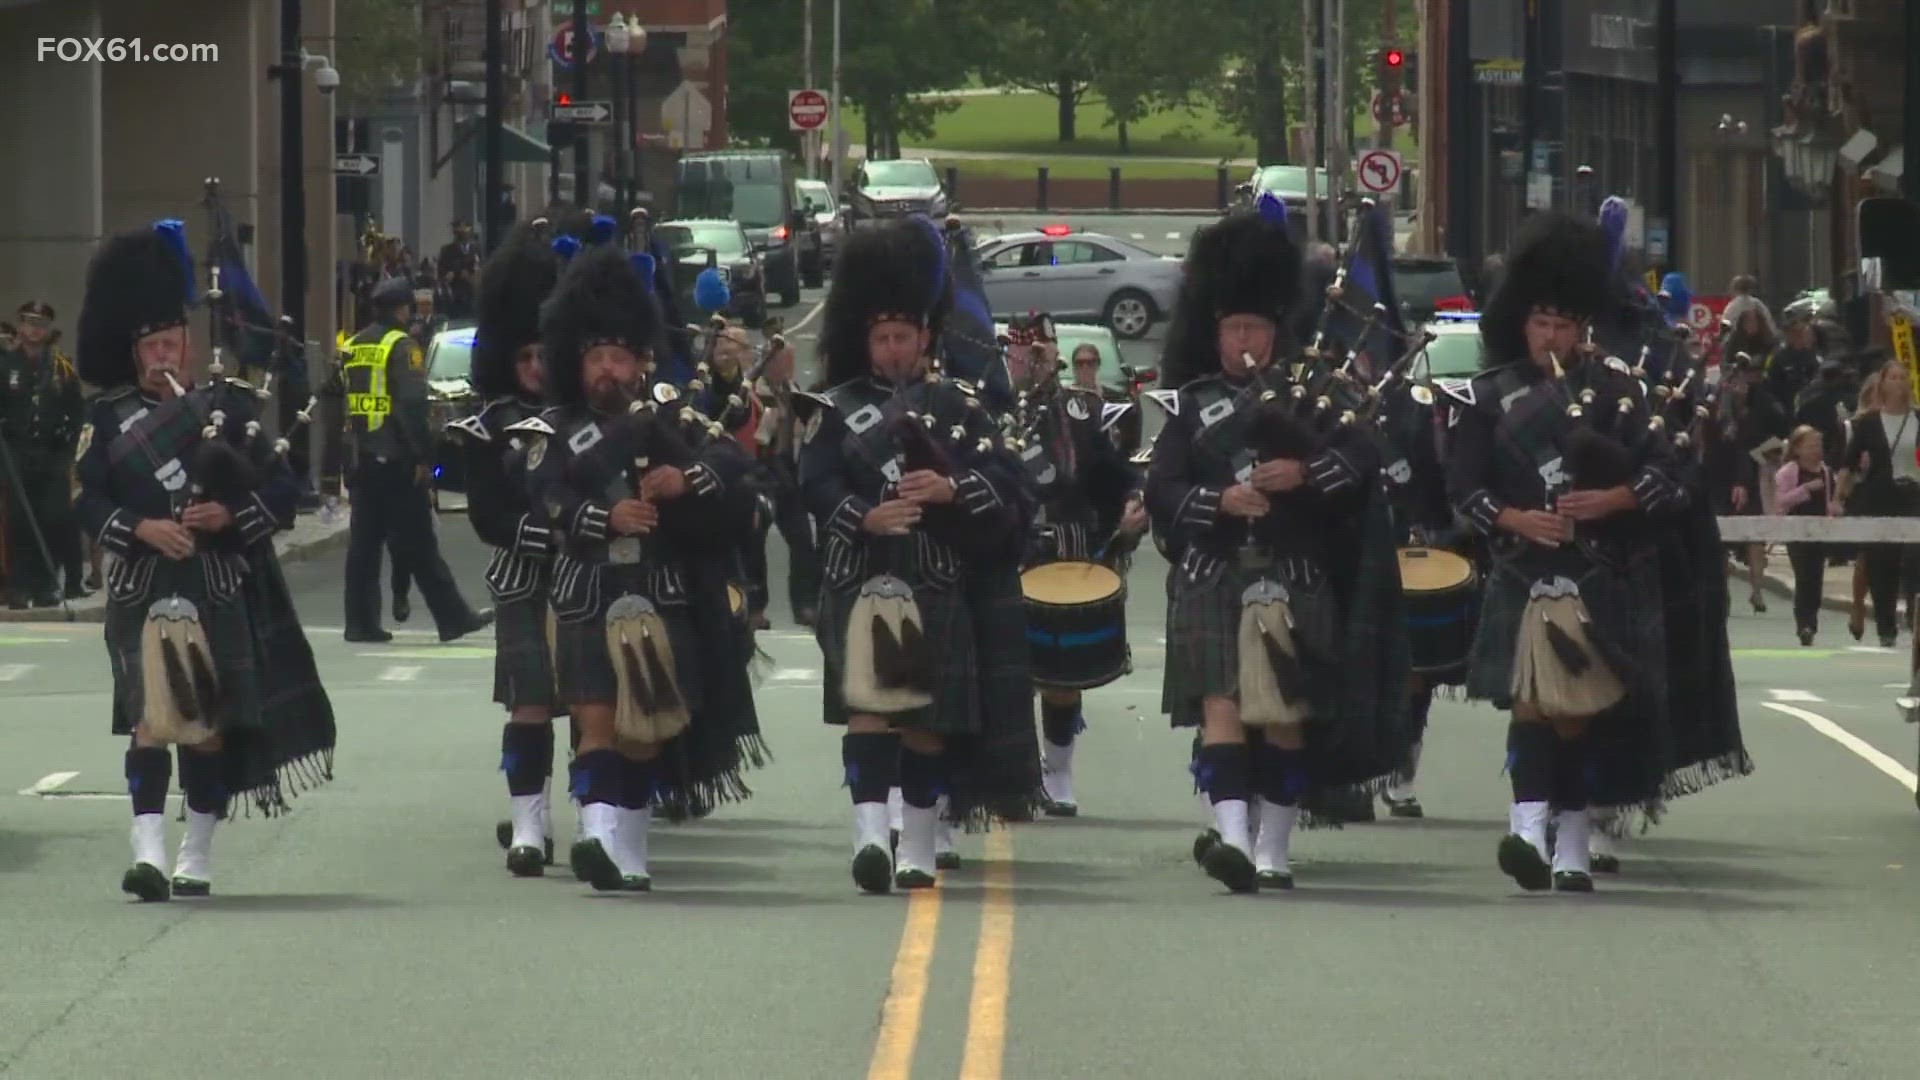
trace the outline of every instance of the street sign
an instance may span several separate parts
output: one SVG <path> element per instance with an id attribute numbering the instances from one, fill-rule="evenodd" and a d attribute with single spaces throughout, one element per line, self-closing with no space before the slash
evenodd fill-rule
<path id="1" fill-rule="evenodd" d="M 788 103 L 790 130 L 803 131 L 816 131 L 825 124 L 829 114 L 829 104 L 827 96 L 818 90 L 804 89 L 789 92 Z"/>
<path id="2" fill-rule="evenodd" d="M 1402 159 L 1398 153 L 1390 150 L 1378 149 L 1368 151 L 1359 158 L 1356 167 L 1356 174 L 1362 187 L 1371 194 L 1377 195 L 1391 193 L 1397 190 L 1401 180 L 1403 169 Z"/>
<path id="3" fill-rule="evenodd" d="M 551 60 L 556 64 L 564 68 L 572 68 L 574 64 L 574 35 L 573 24 L 569 21 L 558 28 L 550 40 L 548 52 Z M 591 31 L 586 60 L 590 66 L 597 57 L 604 35 L 603 31 Z"/>
<path id="4" fill-rule="evenodd" d="M 380 170 L 380 159 L 370 154 L 342 154 L 335 157 L 333 170 L 336 175 L 363 177 L 370 177 L 378 175 Z"/>
<path id="5" fill-rule="evenodd" d="M 613 111 L 610 101 L 594 101 L 570 102 L 565 104 L 555 103 L 551 108 L 551 120 L 558 122 L 567 122 L 597 124 L 607 123 L 612 119 Z"/>
<path id="6" fill-rule="evenodd" d="M 1397 89 L 1390 94 L 1384 94 L 1376 89 L 1372 95 L 1370 102 L 1370 112 L 1375 122 L 1390 127 L 1406 126 L 1410 119 L 1405 92 Z"/>

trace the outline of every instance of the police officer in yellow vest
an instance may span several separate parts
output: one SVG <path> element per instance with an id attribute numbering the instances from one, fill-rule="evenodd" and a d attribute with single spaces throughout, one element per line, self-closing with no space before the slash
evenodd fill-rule
<path id="1" fill-rule="evenodd" d="M 376 320 L 348 341 L 341 356 L 351 458 L 351 523 L 345 571 L 345 640 L 352 642 L 387 642 L 393 635 L 380 627 L 379 583 L 382 547 L 390 547 L 397 562 L 403 561 L 432 613 L 442 641 L 452 641 L 491 624 L 491 610 L 476 613 L 462 597 L 437 546 L 429 488 L 432 453 L 424 353 L 408 334 L 413 289 L 404 277 L 381 283 L 371 298 Z"/>

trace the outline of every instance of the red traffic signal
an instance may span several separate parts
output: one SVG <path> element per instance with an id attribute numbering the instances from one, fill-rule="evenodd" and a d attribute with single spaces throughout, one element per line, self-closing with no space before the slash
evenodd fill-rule
<path id="1" fill-rule="evenodd" d="M 1386 49 L 1383 54 L 1384 61 L 1389 68 L 1401 68 L 1405 62 L 1405 53 L 1399 49 Z"/>
<path id="2" fill-rule="evenodd" d="M 572 98 L 570 93 L 562 92 L 556 96 L 556 104 L 563 106 L 572 104 Z"/>

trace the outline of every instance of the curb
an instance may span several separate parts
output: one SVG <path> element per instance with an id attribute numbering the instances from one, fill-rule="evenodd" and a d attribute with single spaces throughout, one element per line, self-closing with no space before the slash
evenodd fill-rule
<path id="1" fill-rule="evenodd" d="M 1762 574 L 1762 592 L 1792 600 L 1793 588 L 1791 579 L 1778 576 L 1770 571 Z M 1820 606 L 1822 611 L 1850 614 L 1851 608 L 1851 597 L 1837 596 L 1823 592 Z M 1745 583 L 1746 579 L 1744 572 L 1729 570 L 1729 582 Z"/>
<path id="2" fill-rule="evenodd" d="M 92 596 L 64 607 L 35 608 L 19 611 L 0 609 L 0 623 L 103 623 L 106 609 L 104 593 L 97 592 Z M 303 543 L 289 543 L 283 547 L 276 545 L 276 554 L 282 564 L 298 562 L 326 555 L 347 542 L 350 532 L 343 513 L 335 530 Z"/>

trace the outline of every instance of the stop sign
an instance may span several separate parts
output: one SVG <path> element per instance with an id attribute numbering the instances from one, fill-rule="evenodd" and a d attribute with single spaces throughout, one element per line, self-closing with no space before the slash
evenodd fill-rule
<path id="1" fill-rule="evenodd" d="M 827 97 L 817 90 L 808 89 L 789 92 L 789 114 L 790 126 L 793 130 L 812 131 L 821 127 L 826 121 L 829 109 Z"/>

